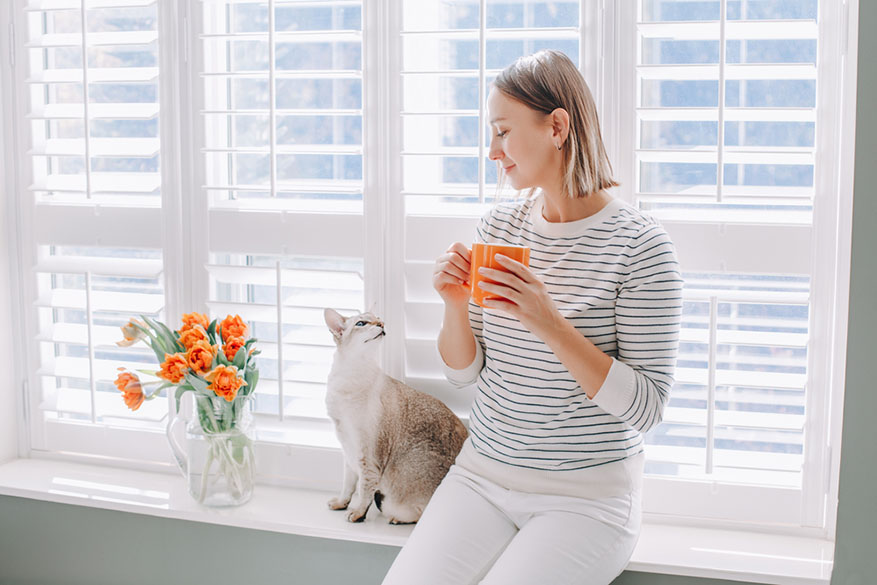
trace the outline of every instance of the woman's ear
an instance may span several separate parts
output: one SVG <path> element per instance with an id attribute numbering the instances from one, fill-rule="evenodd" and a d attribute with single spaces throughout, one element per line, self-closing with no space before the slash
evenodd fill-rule
<path id="1" fill-rule="evenodd" d="M 564 108 L 557 108 L 549 114 L 553 132 L 551 137 L 558 142 L 555 143 L 562 145 L 567 139 L 569 132 L 569 114 Z"/>

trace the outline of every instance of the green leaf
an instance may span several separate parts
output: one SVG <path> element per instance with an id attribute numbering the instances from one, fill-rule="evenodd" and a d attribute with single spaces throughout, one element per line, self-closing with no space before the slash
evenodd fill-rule
<path id="1" fill-rule="evenodd" d="M 162 325 L 154 320 L 144 315 L 141 315 L 144 320 L 155 332 L 155 340 L 160 345 L 162 352 L 172 354 L 178 351 L 176 342 L 172 335 L 168 337 L 165 332 L 166 328 L 162 329 Z"/>
<path id="2" fill-rule="evenodd" d="M 224 366 L 228 366 L 231 365 L 227 359 L 223 350 L 220 348 L 216 355 L 213 365 L 214 369 L 218 363 Z"/>
<path id="3" fill-rule="evenodd" d="M 216 344 L 216 334 L 217 320 L 215 319 L 211 321 L 207 329 L 208 336 L 209 336 L 212 344 Z"/>
<path id="4" fill-rule="evenodd" d="M 158 377 L 158 370 L 152 370 L 138 369 L 134 371 L 136 371 L 141 373 L 147 375 L 154 377 Z"/>
<path id="5" fill-rule="evenodd" d="M 251 394 L 255 389 L 257 383 L 259 379 L 259 373 L 257 369 L 247 369 L 244 374 L 244 378 L 247 383 L 245 396 Z"/>
<path id="6" fill-rule="evenodd" d="M 208 383 L 204 380 L 197 376 L 189 372 L 185 374 L 186 381 L 192 386 L 194 390 L 200 394 L 211 394 L 212 392 L 208 390 Z"/>
<path id="7" fill-rule="evenodd" d="M 242 346 L 244 347 L 239 348 L 235 355 L 233 364 L 241 371 L 244 369 L 246 360 L 248 354 L 248 350 L 246 346 Z"/>
<path id="8" fill-rule="evenodd" d="M 163 390 L 168 387 L 174 386 L 175 384 L 170 382 L 166 382 L 157 388 L 145 399 L 150 400 L 158 396 L 161 392 Z"/>
<path id="9" fill-rule="evenodd" d="M 184 346 L 178 341 L 178 337 L 164 324 L 160 322 L 157 322 L 161 328 L 168 340 L 170 346 L 174 348 L 174 352 L 184 351 Z"/>
<path id="10" fill-rule="evenodd" d="M 245 342 L 244 347 L 250 348 L 248 347 L 259 340 L 255 338 L 254 338 L 250 338 Z"/>
<path id="11" fill-rule="evenodd" d="M 185 385 L 180 385 L 177 389 L 175 394 L 176 410 L 178 413 L 180 410 L 180 402 L 182 397 L 185 392 L 194 390 L 191 386 Z"/>

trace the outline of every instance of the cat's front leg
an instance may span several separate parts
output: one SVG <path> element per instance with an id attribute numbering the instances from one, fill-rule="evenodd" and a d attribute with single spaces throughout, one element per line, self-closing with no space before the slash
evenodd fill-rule
<path id="1" fill-rule="evenodd" d="M 364 460 L 360 468 L 358 485 L 355 498 L 351 509 L 348 515 L 348 521 L 353 522 L 360 522 L 364 520 L 371 504 L 374 500 L 374 496 L 380 477 L 380 472 L 374 465 L 368 465 Z"/>
<path id="2" fill-rule="evenodd" d="M 344 464 L 343 479 L 343 485 L 339 496 L 329 500 L 328 505 L 332 510 L 343 510 L 347 508 L 350 502 L 358 481 L 358 474 L 345 460 Z"/>

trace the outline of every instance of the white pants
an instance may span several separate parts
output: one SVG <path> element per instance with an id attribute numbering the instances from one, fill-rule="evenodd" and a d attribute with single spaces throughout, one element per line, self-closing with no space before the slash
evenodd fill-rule
<path id="1" fill-rule="evenodd" d="M 383 585 L 608 585 L 625 569 L 639 537 L 641 522 L 641 492 L 601 499 L 591 499 L 523 493 L 508 490 L 454 464 L 434 494 L 423 515 L 383 581 Z"/>

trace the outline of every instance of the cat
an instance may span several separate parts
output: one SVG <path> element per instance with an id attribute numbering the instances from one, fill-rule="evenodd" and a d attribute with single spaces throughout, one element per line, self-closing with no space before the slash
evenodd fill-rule
<path id="1" fill-rule="evenodd" d="M 382 320 L 368 312 L 345 318 L 333 309 L 325 309 L 324 317 L 337 345 L 327 383 L 326 406 L 342 448 L 345 463 L 343 485 L 340 495 L 327 503 L 332 510 L 348 510 L 347 521 L 363 522 L 372 501 L 391 524 L 407 524 L 417 522 L 433 493 L 453 463 L 468 434 L 464 425 L 447 406 L 437 399 L 385 374 L 377 363 L 379 343 L 386 334 Z"/>

